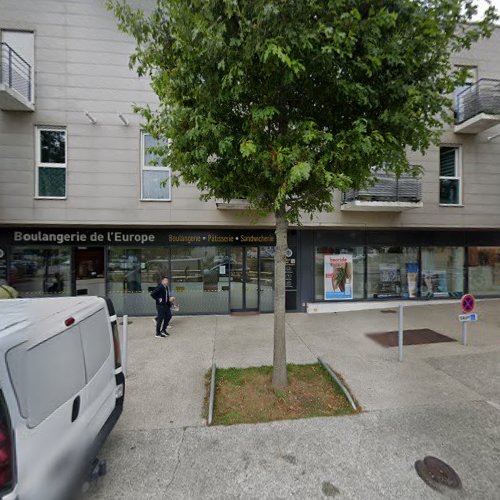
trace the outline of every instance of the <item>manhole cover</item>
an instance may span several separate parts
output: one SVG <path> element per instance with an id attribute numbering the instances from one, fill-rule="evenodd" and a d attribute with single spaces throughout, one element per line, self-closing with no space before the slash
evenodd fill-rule
<path id="1" fill-rule="evenodd" d="M 443 485 L 453 489 L 460 489 L 462 485 L 460 478 L 453 468 L 441 460 L 435 457 L 429 456 L 426 456 L 423 461 L 420 460 L 415 463 L 415 469 L 424 482 L 434 489 L 437 489 L 439 485 Z"/>
<path id="2" fill-rule="evenodd" d="M 404 345 L 418 345 L 443 342 L 455 342 L 455 339 L 446 336 L 430 329 L 425 328 L 423 329 L 412 329 L 404 330 L 404 335 L 403 339 Z M 384 347 L 393 347 L 398 346 L 398 331 L 390 331 L 392 332 L 371 333 L 365 335 Z"/>

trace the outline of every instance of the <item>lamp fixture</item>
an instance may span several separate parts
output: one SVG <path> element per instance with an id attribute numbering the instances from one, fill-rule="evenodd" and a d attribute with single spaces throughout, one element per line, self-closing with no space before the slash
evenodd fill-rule
<path id="1" fill-rule="evenodd" d="M 92 116 L 90 112 L 86 111 L 85 110 L 85 115 L 90 121 L 94 126 L 97 122 L 97 120 Z"/>
<path id="2" fill-rule="evenodd" d="M 122 113 L 118 113 L 118 116 L 119 118 L 125 126 L 129 126 L 129 121 L 124 117 Z"/>

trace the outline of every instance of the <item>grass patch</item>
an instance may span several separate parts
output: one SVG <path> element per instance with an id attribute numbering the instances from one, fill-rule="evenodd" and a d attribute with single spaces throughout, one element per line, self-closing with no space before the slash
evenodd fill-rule
<path id="1" fill-rule="evenodd" d="M 215 383 L 215 397 L 213 425 L 229 425 L 243 423 L 254 423 L 278 420 L 327 416 L 350 415 L 355 413 L 341 389 L 321 365 L 319 363 L 310 365 L 299 365 L 291 364 L 287 365 L 288 377 L 288 387 L 275 392 L 272 386 L 272 366 L 244 368 L 217 369 Z M 210 371 L 206 379 L 207 392 L 204 415 L 208 414 L 208 406 L 210 383 Z"/>

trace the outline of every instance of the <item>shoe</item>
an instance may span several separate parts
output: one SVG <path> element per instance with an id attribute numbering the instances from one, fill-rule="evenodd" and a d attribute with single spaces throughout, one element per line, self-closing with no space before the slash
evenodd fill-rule
<path id="1" fill-rule="evenodd" d="M 163 331 L 161 332 L 160 332 L 164 337 L 169 336 L 169 333 L 165 332 L 167 331 Z"/>
<path id="2" fill-rule="evenodd" d="M 174 328 L 172 327 L 174 326 L 169 324 L 167 327 L 167 329 L 169 329 Z"/>
<path id="3" fill-rule="evenodd" d="M 164 338 L 167 336 L 165 335 L 164 334 L 160 332 L 160 334 L 156 334 L 155 337 L 158 338 Z"/>

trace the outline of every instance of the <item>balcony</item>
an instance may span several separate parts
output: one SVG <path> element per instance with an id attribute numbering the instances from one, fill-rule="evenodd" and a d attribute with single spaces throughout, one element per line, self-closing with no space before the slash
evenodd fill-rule
<path id="1" fill-rule="evenodd" d="M 456 123 L 454 129 L 455 133 L 472 134 L 476 134 L 496 125 L 500 123 L 500 80 L 488 79 L 481 79 L 457 95 L 456 100 Z"/>
<path id="2" fill-rule="evenodd" d="M 7 111 L 34 111 L 34 105 L 32 101 L 32 69 L 30 64 L 20 55 L 6 43 L 1 43 L 1 51 L 0 55 L 1 59 L 0 70 L 0 109 Z"/>
<path id="3" fill-rule="evenodd" d="M 399 177 L 389 174 L 377 174 L 373 185 L 361 190 L 350 190 L 342 194 L 341 211 L 400 212 L 415 208 L 422 207 L 421 186 L 421 178 L 405 175 Z"/>
<path id="4" fill-rule="evenodd" d="M 245 199 L 233 199 L 229 201 L 225 201 L 221 199 L 215 199 L 216 203 L 217 209 L 222 210 L 249 210 L 250 206 L 249 202 Z"/>

